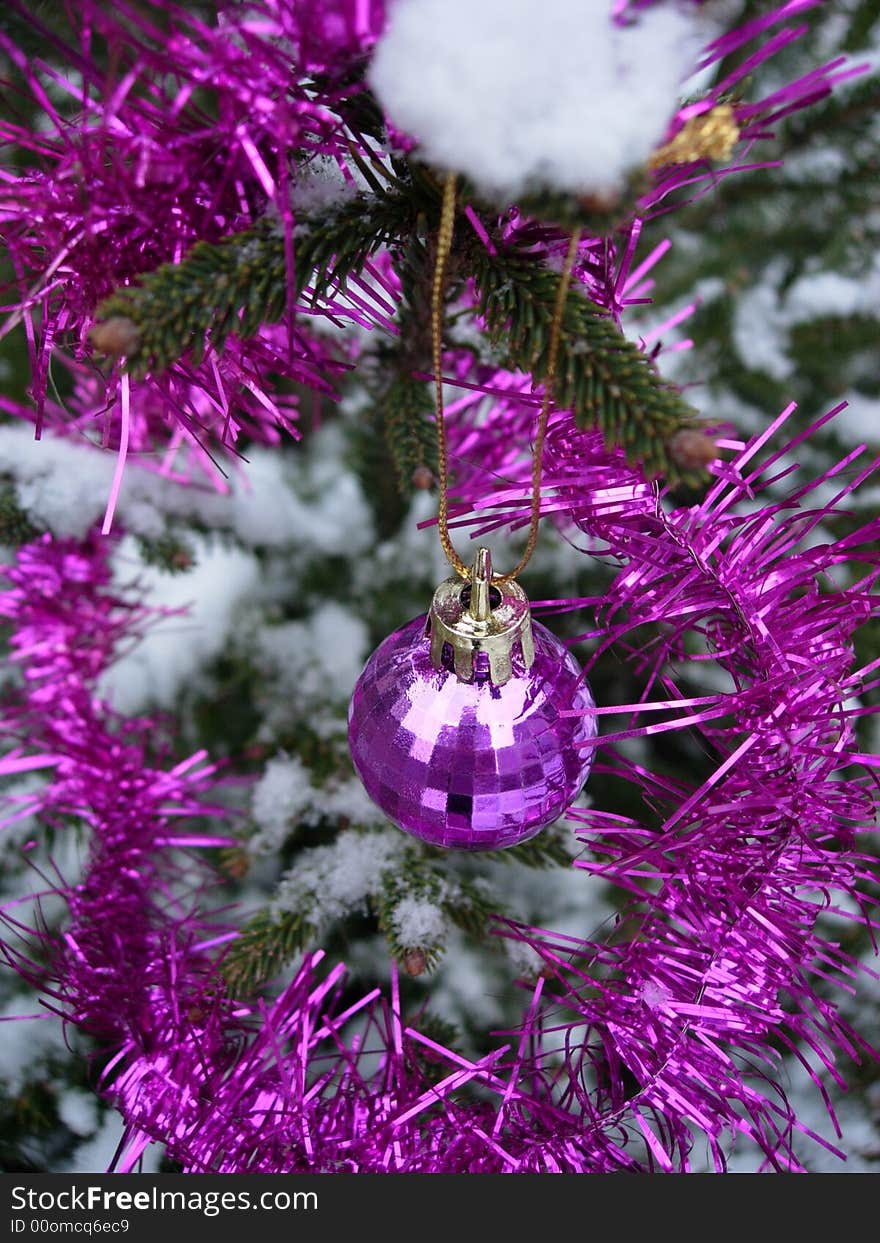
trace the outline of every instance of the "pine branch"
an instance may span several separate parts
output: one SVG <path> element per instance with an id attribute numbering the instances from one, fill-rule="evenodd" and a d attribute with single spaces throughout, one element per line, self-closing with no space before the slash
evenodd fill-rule
<path id="1" fill-rule="evenodd" d="M 437 451 L 433 388 L 428 382 L 413 378 L 430 370 L 432 339 L 430 292 L 433 275 L 433 253 L 418 237 L 412 237 L 400 256 L 399 267 L 403 296 L 398 315 L 399 334 L 390 340 L 381 342 L 363 368 L 363 379 L 373 399 L 356 438 L 361 457 L 357 467 L 374 510 L 379 530 L 386 535 L 393 534 L 407 510 L 401 502 L 410 500 L 416 488 L 431 488 L 437 471 Z"/>
<path id="2" fill-rule="evenodd" d="M 432 419 L 433 401 L 429 387 L 424 381 L 413 380 L 408 374 L 397 374 L 385 392 L 380 415 L 384 435 L 393 461 L 400 493 L 405 497 L 411 496 L 422 471 L 426 471 L 432 477 L 437 468 L 436 430 Z"/>
<path id="3" fill-rule="evenodd" d="M 411 496 L 419 474 L 425 472 L 432 477 L 437 468 L 436 428 L 432 418 L 435 400 L 432 385 L 412 377 L 431 369 L 432 325 L 430 292 L 433 280 L 434 260 L 433 245 L 426 245 L 417 235 L 411 235 L 400 255 L 398 266 L 403 297 L 398 319 L 400 330 L 397 340 L 379 353 L 379 366 L 392 380 L 385 382 L 381 399 L 386 440 L 397 472 L 399 488 L 403 496 Z"/>
<path id="4" fill-rule="evenodd" d="M 477 881 L 459 877 L 455 883 L 457 890 L 444 898 L 443 910 L 455 925 L 474 938 L 482 939 L 486 937 L 490 923 L 494 916 L 503 913 L 502 904 L 492 897 L 487 886 Z"/>
<path id="5" fill-rule="evenodd" d="M 841 50 L 849 52 L 857 51 L 868 46 L 873 30 L 880 20 L 880 12 L 877 7 L 876 0 L 859 0 L 851 17 L 849 29 L 841 45 Z"/>
<path id="6" fill-rule="evenodd" d="M 165 264 L 104 301 L 91 339 L 99 350 L 125 357 L 133 374 L 162 371 L 189 349 L 197 363 L 209 344 L 218 351 L 232 333 L 247 339 L 264 324 L 280 320 L 288 304 L 288 277 L 283 229 L 277 219 L 267 217 L 251 229 L 215 244 L 199 243 L 177 264 Z M 427 417 L 427 392 L 410 377 L 425 366 L 432 252 L 421 238 L 435 227 L 438 199 L 436 183 L 416 175 L 409 185 L 394 177 L 385 191 L 377 179 L 376 192 L 297 221 L 293 294 L 299 299 L 308 288 L 309 305 L 318 305 L 383 245 L 399 257 L 404 296 L 401 340 L 394 363 L 400 388 L 392 388 L 384 424 L 393 457 L 405 488 L 417 466 L 429 467 L 433 444 Z M 580 424 L 600 427 L 609 446 L 621 446 L 631 461 L 640 460 L 649 472 L 700 486 L 701 472 L 677 462 L 669 445 L 678 431 L 699 424 L 697 416 L 675 387 L 663 381 L 649 357 L 621 333 L 611 316 L 574 289 L 569 295 L 564 312 L 555 395 L 557 406 L 573 408 Z M 450 286 L 466 275 L 474 278 L 479 300 L 477 309 L 509 368 L 531 372 L 539 383 L 546 375 L 550 329 L 559 277 L 527 249 L 505 246 L 498 237 L 493 255 L 460 225 L 450 267 Z"/>
<path id="7" fill-rule="evenodd" d="M 11 480 L 0 477 L 0 545 L 18 546 L 31 541 L 37 537 L 39 532 L 24 509 L 20 505 L 16 489 Z"/>
<path id="8" fill-rule="evenodd" d="M 601 430 L 608 446 L 622 448 L 631 462 L 641 461 L 649 473 L 697 486 L 703 481 L 699 471 L 684 469 L 674 460 L 670 446 L 675 434 L 685 428 L 701 426 L 697 414 L 675 387 L 663 381 L 649 357 L 623 335 L 611 317 L 576 289 L 571 289 L 565 305 L 554 396 L 557 407 L 573 409 L 579 426 L 595 426 Z M 524 250 L 497 247 L 495 256 L 482 246 L 471 246 L 469 268 L 479 296 L 478 313 L 484 317 L 492 340 L 505 353 L 504 366 L 531 373 L 539 383 L 546 377 L 551 326 L 559 276 Z"/>
<path id="9" fill-rule="evenodd" d="M 837 143 L 862 142 L 872 150 L 876 147 L 869 124 L 880 106 L 880 74 L 870 73 L 852 83 L 844 93 L 833 93 L 800 115 L 788 119 L 784 139 L 784 149 L 787 154 L 815 143 L 822 135 Z"/>
<path id="10" fill-rule="evenodd" d="M 118 290 L 100 305 L 92 340 L 98 349 L 109 354 L 125 354 L 129 370 L 136 376 L 163 371 L 189 349 L 198 363 L 209 344 L 218 352 L 231 334 L 248 339 L 264 324 L 278 322 L 287 307 L 288 277 L 283 226 L 277 218 L 267 216 L 250 230 L 232 235 L 215 244 L 199 242 L 177 264 L 168 263 L 141 277 L 138 283 Z M 334 286 L 344 288 L 346 279 L 382 246 L 407 229 L 412 205 L 398 194 L 357 197 L 316 217 L 300 216 L 295 233 L 294 295 L 299 296 L 311 281 L 310 304 L 318 304 Z"/>
<path id="11" fill-rule="evenodd" d="M 406 868 L 383 874 L 380 891 L 373 902 L 380 926 L 388 941 L 391 952 L 410 974 L 419 975 L 435 966 L 444 952 L 446 937 L 439 922 L 436 936 L 413 937 L 405 934 L 406 921 L 400 919 L 401 905 L 409 900 L 434 906 L 449 924 L 454 924 L 476 939 L 485 939 L 491 917 L 499 911 L 499 905 L 491 899 L 484 885 L 466 878 L 449 876 L 444 859 L 433 860 L 418 850 L 409 853 Z"/>
<path id="12" fill-rule="evenodd" d="M 481 852 L 481 858 L 506 863 L 517 863 L 533 869 L 546 869 L 559 866 L 568 867 L 571 863 L 571 854 L 568 848 L 570 837 L 568 831 L 558 826 L 551 826 L 534 837 L 515 846 L 496 851 Z"/>
<path id="13" fill-rule="evenodd" d="M 364 496 L 371 509 L 377 535 L 380 540 L 387 540 L 397 532 L 408 511 L 407 501 L 398 484 L 398 476 L 387 440 L 384 403 L 377 396 L 360 416 L 358 424 L 353 430 L 350 455 L 350 464 L 361 483 Z"/>
<path id="14" fill-rule="evenodd" d="M 874 394 L 880 386 L 876 363 L 876 346 L 880 327 L 877 316 L 861 312 L 854 312 L 848 315 L 824 314 L 792 324 L 789 333 L 788 353 L 795 365 L 800 380 L 809 383 L 821 392 L 832 393 L 855 384 Z M 830 357 L 826 347 L 827 342 L 834 342 L 834 354 Z"/>
<path id="15" fill-rule="evenodd" d="M 191 544 L 174 530 L 169 528 L 157 536 L 137 536 L 136 540 L 142 560 L 147 564 L 161 569 L 170 574 L 186 573 L 195 565 L 195 554 Z"/>
<path id="16" fill-rule="evenodd" d="M 243 926 L 240 934 L 221 963 L 221 972 L 233 996 L 243 996 L 251 993 L 274 976 L 303 949 L 315 932 L 306 911 L 285 912 L 276 918 L 267 910 L 256 915 Z"/>
<path id="17" fill-rule="evenodd" d="M 387 872 L 382 878 L 381 887 L 373 902 L 381 930 L 387 939 L 392 955 L 410 974 L 419 975 L 435 966 L 443 953 L 445 939 L 441 934 L 437 939 L 430 936 L 412 937 L 400 931 L 397 916 L 402 904 L 409 900 L 427 903 L 442 910 L 443 885 L 439 873 L 421 868 Z"/>
<path id="18" fill-rule="evenodd" d="M 435 966 L 444 953 L 449 925 L 455 925 L 477 940 L 485 938 L 491 917 L 500 909 L 482 882 L 449 875 L 446 859 L 415 845 L 405 856 L 380 876 L 377 888 L 367 895 L 367 904 L 387 940 L 390 953 L 410 975 L 419 975 Z M 233 996 L 254 992 L 290 963 L 325 927 L 317 915 L 320 897 L 305 892 L 299 895 L 296 910 L 274 911 L 265 908 L 246 923 L 221 964 L 221 971 Z M 408 935 L 406 929 L 413 926 L 403 905 L 409 901 L 424 905 L 429 914 L 424 935 Z M 364 914 L 360 900 L 339 918 Z M 307 850 L 301 858 L 307 865 L 313 852 Z M 297 874 L 295 864 L 288 876 Z M 431 907 L 436 908 L 436 916 L 430 916 Z"/>

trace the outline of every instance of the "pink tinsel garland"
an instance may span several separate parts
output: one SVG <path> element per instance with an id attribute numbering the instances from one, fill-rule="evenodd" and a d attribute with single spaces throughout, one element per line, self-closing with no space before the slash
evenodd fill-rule
<path id="1" fill-rule="evenodd" d="M 800 1125 L 776 1080 L 782 1047 L 835 1074 L 836 1053 L 855 1054 L 862 1042 L 844 1023 L 825 986 L 849 982 L 861 968 L 823 934 L 817 917 L 848 903 L 848 918 L 872 926 L 863 892 L 877 862 L 859 853 L 856 833 L 873 821 L 875 759 L 857 753 L 858 696 L 876 683 L 876 669 L 855 670 L 851 637 L 876 609 L 879 522 L 825 543 L 816 530 L 874 468 L 853 453 L 818 480 L 782 496 L 768 474 L 809 432 L 755 465 L 788 413 L 718 470 L 718 481 L 702 505 L 676 510 L 617 454 L 558 414 L 549 442 L 542 511 L 619 568 L 603 599 L 545 603 L 582 612 L 596 662 L 609 650 L 633 664 L 644 686 L 639 703 L 601 710 L 624 719 L 602 738 L 594 772 L 621 775 L 642 790 L 643 822 L 586 810 L 571 813 L 587 851 L 577 865 L 632 894 L 617 936 L 603 942 L 504 923 L 498 933 L 529 943 L 546 963 L 537 985 L 527 984 L 520 1025 L 476 1063 L 436 1044 L 403 1016 L 393 972 L 390 993 L 343 1001 L 343 967 L 311 952 L 277 1000 L 237 1002 L 225 996 L 216 965 L 235 928 L 208 918 L 204 897 L 213 875 L 197 851 L 232 839 L 203 830 L 217 773 L 202 755 L 177 764 L 157 746 L 153 722 L 119 719 L 93 690 L 121 642 L 141 632 L 149 611 L 110 587 L 107 542 L 42 539 L 21 548 L 0 603 L 25 680 L 6 706 L 1 774 L 46 768 L 52 781 L 18 803 L 7 820 L 36 812 L 61 828 L 70 815 L 90 826 L 93 847 L 83 882 L 56 886 L 71 912 L 47 973 L 28 957 L 26 930 L 7 909 L 6 957 L 64 1019 L 93 1034 L 108 1055 L 101 1086 L 127 1122 L 118 1168 L 129 1170 L 152 1139 L 188 1170 L 529 1171 L 686 1170 L 701 1136 L 721 1170 L 727 1140 L 744 1133 L 777 1169 L 798 1168 L 791 1141 Z M 81 0 L 83 46 L 69 49 L 44 30 L 56 61 L 30 64 L 4 44 L 51 124 L 34 134 L 4 122 L 5 137 L 38 159 L 22 176 L 8 172 L 0 206 L 19 287 L 17 314 L 29 333 L 38 419 L 69 435 L 99 418 L 107 447 L 165 454 L 158 469 L 186 480 L 207 463 L 205 436 L 233 446 L 241 430 L 270 443 L 293 425 L 290 411 L 262 385 L 268 369 L 327 390 L 336 361 L 293 321 L 126 389 L 91 372 L 86 336 L 97 300 L 202 238 L 219 237 L 276 209 L 292 239 L 287 165 L 294 156 L 347 154 L 332 91 L 301 90 L 290 59 L 313 74 L 352 66 L 382 30 L 383 5 L 356 1 L 253 0 L 210 29 L 164 0 L 132 9 Z M 523 525 L 526 512 L 523 460 L 537 399 L 529 382 L 449 354 L 447 364 L 468 396 L 449 411 L 460 498 L 456 519 L 477 529 Z M 633 269 L 641 222 L 637 219 L 613 241 L 586 239 L 576 274 L 590 295 L 617 316 L 647 293 L 655 252 Z M 646 771 L 615 750 L 615 741 L 669 728 L 690 730 L 708 774 L 690 787 Z M 735 112 L 748 146 L 767 136 L 767 126 L 855 71 L 834 62 Z M 791 0 L 707 49 L 707 65 L 756 40 L 755 66 L 803 31 L 783 23 L 809 9 L 813 0 Z M 673 189 L 699 194 L 730 170 L 688 165 L 659 173 L 639 206 L 643 216 L 665 212 Z M 49 365 L 61 342 L 75 355 L 76 394 L 68 410 L 46 400 Z M 130 76 L 111 82 L 89 57 L 88 24 L 131 57 Z M 729 677 L 725 691 L 693 694 L 678 682 L 707 659 Z M 507 231 L 553 255 L 565 239 L 512 213 Z M 59 118 L 43 86 L 83 92 L 78 123 Z M 387 329 L 387 311 L 332 300 L 327 306 Z M 189 106 L 195 83 L 217 89 L 216 117 Z M 395 280 L 378 266 L 369 275 L 394 302 Z M 711 108 L 737 81 L 720 82 L 697 107 Z M 834 478 L 842 481 L 832 502 L 810 499 Z M 57 68 L 63 61 L 83 75 L 78 89 Z M 150 6 L 169 20 L 166 30 L 150 23 Z M 615 4 L 619 20 L 645 4 Z M 193 455 L 181 469 L 174 459 L 181 444 Z"/>
<path id="2" fill-rule="evenodd" d="M 802 546 L 807 533 L 835 508 L 801 509 L 809 487 L 747 512 L 733 507 L 780 454 L 744 475 L 758 444 L 746 446 L 702 506 L 664 514 L 651 489 L 592 433 L 577 433 L 563 419 L 553 431 L 548 495 L 589 525 L 621 567 L 603 602 L 602 641 L 642 670 L 646 689 L 639 703 L 608 709 L 627 718 L 619 734 L 604 735 L 597 770 L 636 781 L 652 814 L 643 823 L 590 810 L 571 813 L 590 852 L 577 865 L 630 891 L 638 932 L 602 943 L 509 924 L 498 929 L 537 948 L 547 970 L 527 996 L 521 1027 L 478 1063 L 435 1045 L 407 1024 L 396 997 L 371 994 L 338 1013 L 343 968 L 319 969 L 321 955 L 307 955 L 295 979 L 275 1002 L 234 1003 L 221 989 L 215 963 L 230 933 L 207 925 L 198 900 L 205 870 L 191 860 L 183 897 L 181 851 L 229 840 L 177 825 L 178 818 L 218 812 L 203 800 L 214 778 L 202 755 L 167 769 L 148 753 L 149 722 L 119 721 L 91 690 L 118 643 L 145 615 L 109 589 L 105 544 L 42 540 L 21 550 L 0 603 L 27 677 L 21 699 L 8 712 L 3 732 L 18 743 L 0 771 L 51 765 L 55 777 L 28 805 L 51 819 L 66 813 L 88 822 L 95 840 L 85 881 L 65 891 L 71 916 L 48 983 L 19 950 L 6 953 L 68 1020 L 95 1034 L 112 1051 L 103 1087 L 128 1122 L 125 1169 L 154 1138 L 189 1170 L 538 1170 L 685 1169 L 697 1137 L 705 1134 L 720 1170 L 725 1134 L 745 1133 L 777 1168 L 797 1168 L 790 1139 L 799 1126 L 774 1078 L 782 1046 L 834 1073 L 835 1052 L 865 1048 L 820 985 L 853 978 L 862 967 L 817 927 L 817 916 L 849 900 L 865 911 L 864 882 L 877 876 L 876 861 L 857 852 L 856 832 L 872 823 L 874 784 L 854 741 L 855 697 L 872 683 L 870 669 L 853 670 L 850 636 L 878 607 L 868 589 L 878 573 L 879 519 L 837 542 Z M 615 754 L 614 738 L 680 727 L 694 731 L 712 759 L 712 774 L 692 789 L 651 774 Z M 683 699 L 673 668 L 707 656 L 732 675 L 730 691 Z M 820 576 L 865 561 L 870 568 L 862 580 L 819 593 Z M 659 619 L 654 646 L 627 648 L 628 630 Z M 416 1053 L 423 1047 L 448 1068 L 439 1083 L 425 1080 Z M 494 1101 L 468 1102 L 459 1089 L 472 1080 L 493 1091 Z M 707 651 L 689 652 L 684 635 L 703 634 Z M 875 466 L 872 462 L 840 488 L 840 500 Z M 580 609 L 597 601 L 567 601 L 555 606 Z M 823 478 L 851 466 L 854 453 Z"/>

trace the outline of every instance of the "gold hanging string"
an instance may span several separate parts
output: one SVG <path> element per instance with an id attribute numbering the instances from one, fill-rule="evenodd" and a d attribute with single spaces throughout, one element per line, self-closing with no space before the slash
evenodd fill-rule
<path id="1" fill-rule="evenodd" d="M 445 178 L 432 291 L 432 347 L 435 382 L 439 488 L 438 521 L 440 541 L 449 562 L 462 578 L 470 579 L 470 570 L 454 549 L 448 529 L 448 455 L 444 414 L 442 368 L 442 342 L 444 318 L 444 282 L 454 229 L 456 190 L 456 175 L 452 172 Z M 555 381 L 564 310 L 581 233 L 576 229 L 572 234 L 557 289 L 549 337 L 547 367 L 541 411 L 539 417 L 533 455 L 531 512 L 528 539 L 521 559 L 510 573 L 493 576 L 492 583 L 503 584 L 513 581 L 527 565 L 536 547 L 539 531 L 543 451 Z"/>
<path id="2" fill-rule="evenodd" d="M 444 315 L 444 285 L 447 262 L 451 248 L 454 226 L 456 187 L 455 173 L 449 173 L 445 180 L 433 280 L 432 299 L 432 362 L 435 380 L 436 425 L 438 456 L 439 497 L 438 508 L 438 521 L 440 541 L 449 562 L 462 578 L 469 579 L 471 571 L 459 557 L 452 544 L 448 528 L 448 454 L 443 406 L 442 343 Z"/>

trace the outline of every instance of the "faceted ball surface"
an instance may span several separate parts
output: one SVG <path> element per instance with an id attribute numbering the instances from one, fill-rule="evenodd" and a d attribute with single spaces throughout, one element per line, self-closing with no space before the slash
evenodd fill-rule
<path id="1" fill-rule="evenodd" d="M 526 840 L 559 816 L 584 786 L 591 765 L 593 748 L 582 745 L 597 734 L 594 702 L 578 665 L 566 647 L 542 625 L 532 622 L 536 653 L 533 665 L 501 686 L 460 682 L 453 672 L 433 668 L 425 635 L 426 617 L 422 615 L 389 636 L 372 654 L 354 690 L 349 710 L 349 739 L 354 765 L 371 799 L 402 829 L 434 845 L 468 850 L 499 849 Z"/>

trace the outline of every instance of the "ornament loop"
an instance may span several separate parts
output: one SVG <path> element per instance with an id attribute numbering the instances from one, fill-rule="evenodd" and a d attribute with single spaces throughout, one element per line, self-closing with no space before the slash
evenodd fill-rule
<path id="1" fill-rule="evenodd" d="M 484 548 L 480 548 L 470 575 L 471 591 L 469 605 L 469 612 L 475 622 L 488 622 L 491 617 L 490 591 L 492 575 L 492 566 L 490 550 Z"/>
<path id="2" fill-rule="evenodd" d="M 493 581 L 490 550 L 480 547 L 466 584 L 458 576 L 447 579 L 436 588 L 427 623 L 432 663 L 437 670 L 451 667 L 461 682 L 487 682 L 501 687 L 513 677 L 515 660 L 519 672 L 526 672 L 534 661 L 535 654 L 529 603 L 524 591 L 516 581 Z"/>

